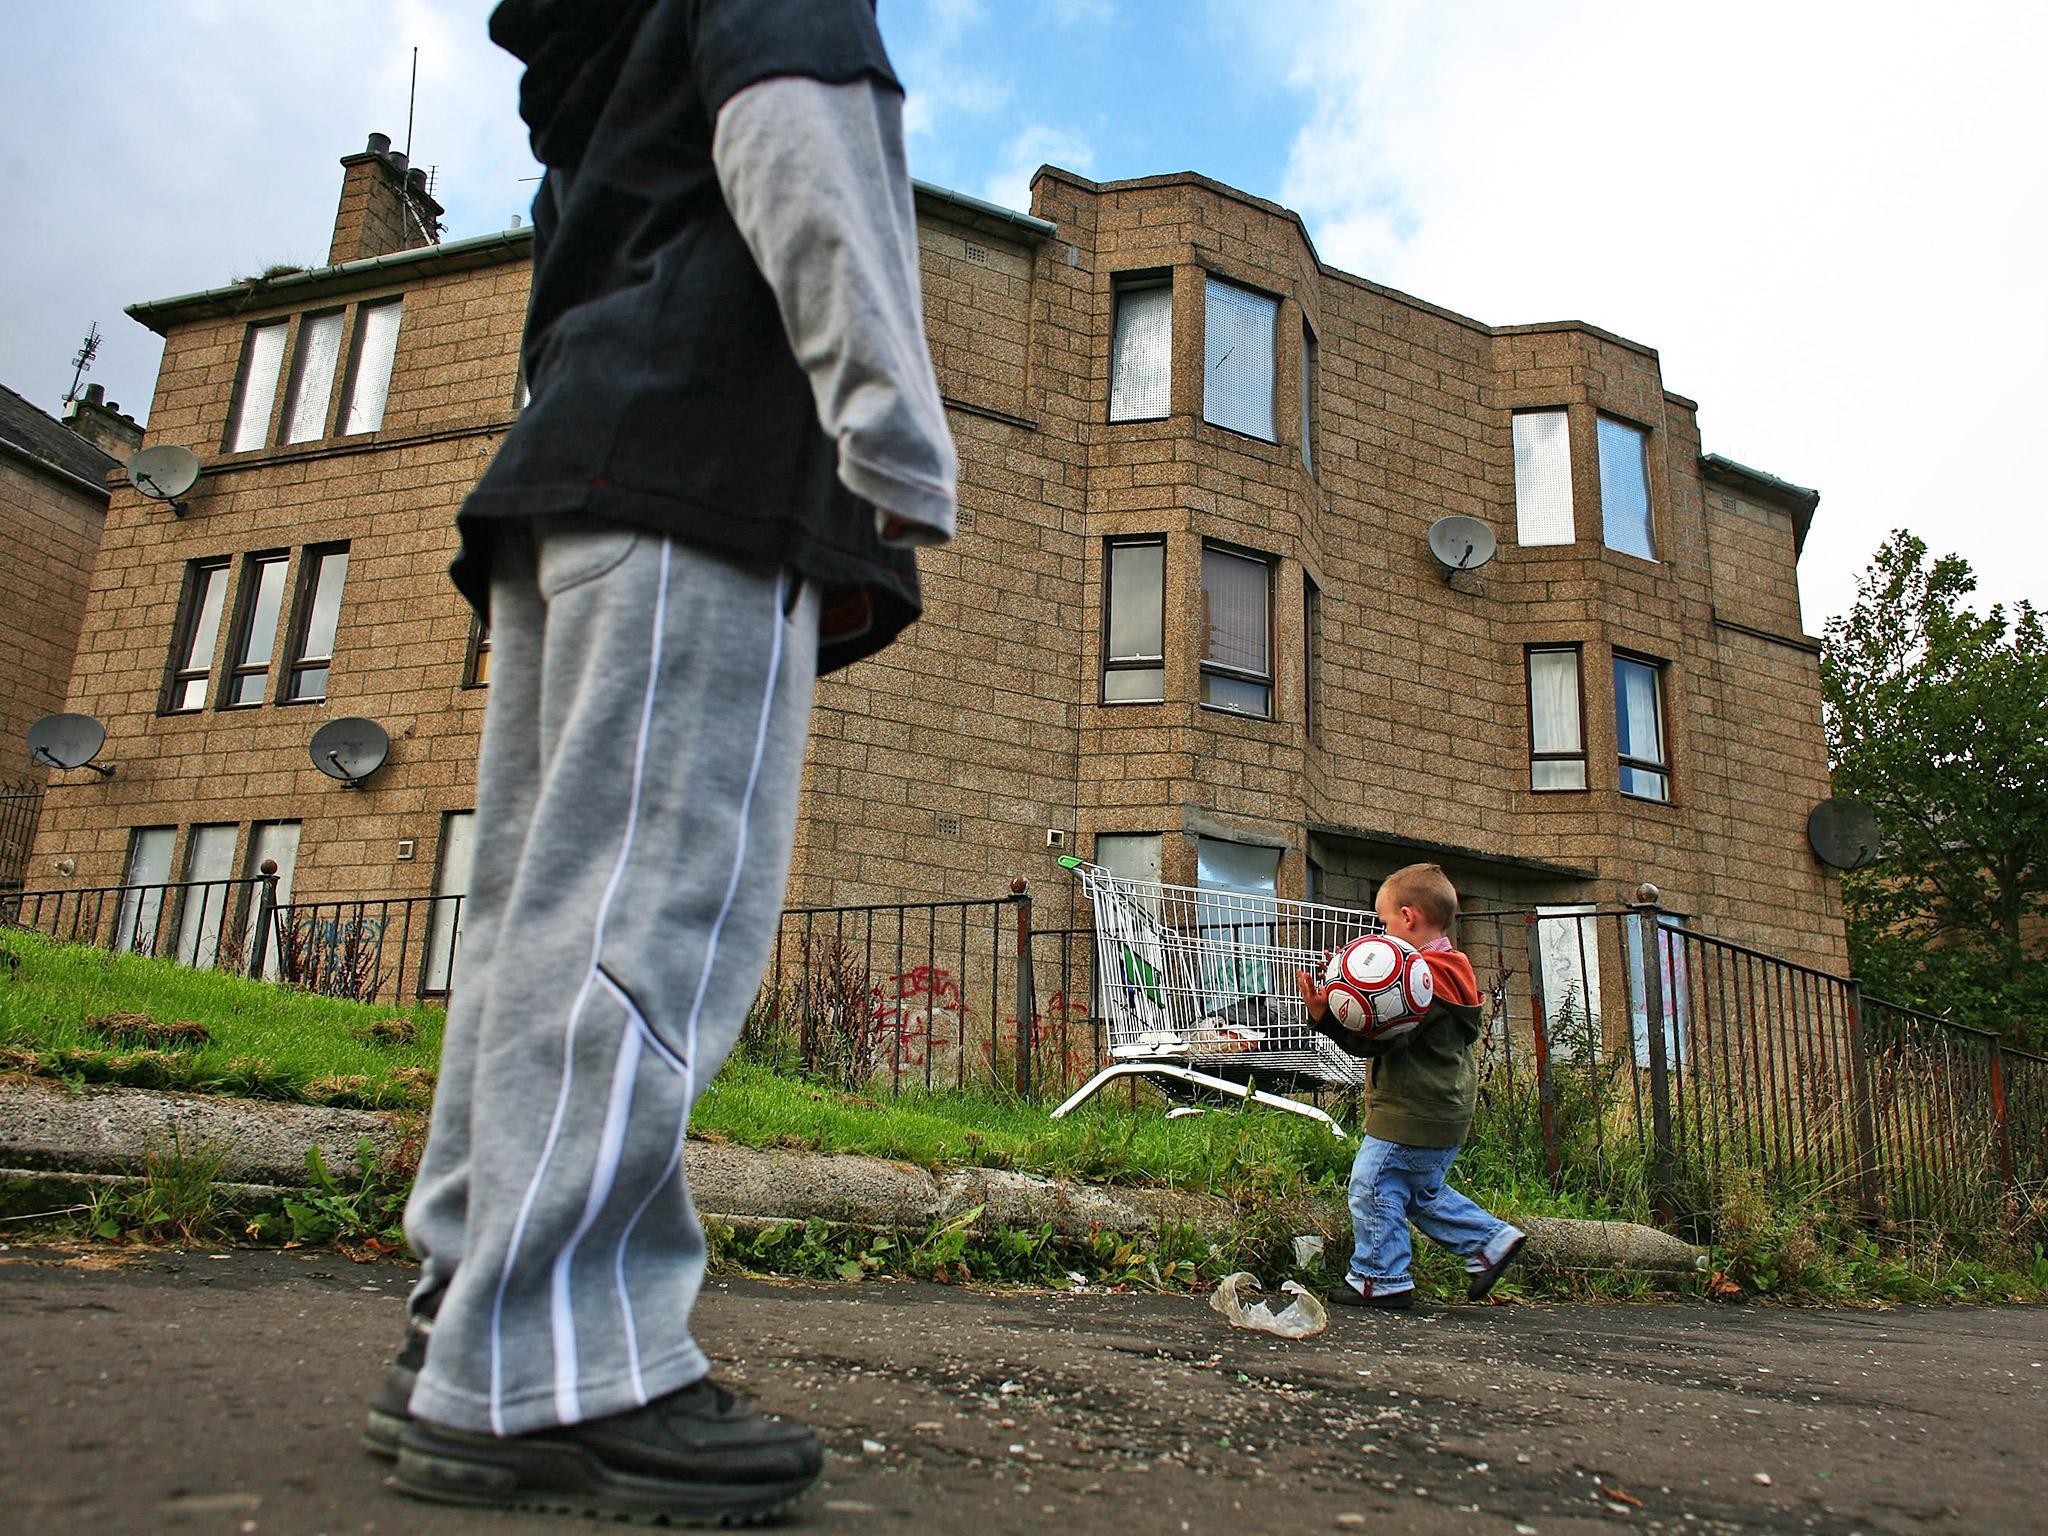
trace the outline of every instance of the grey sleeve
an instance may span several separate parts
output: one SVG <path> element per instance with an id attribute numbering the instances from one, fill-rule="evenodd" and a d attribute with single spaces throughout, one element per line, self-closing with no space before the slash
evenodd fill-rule
<path id="1" fill-rule="evenodd" d="M 821 427 L 837 443 L 839 480 L 872 505 L 893 543 L 941 543 L 954 536 L 957 463 L 922 326 L 915 216 L 902 138 L 900 94 L 864 79 L 838 85 L 792 75 L 764 80 L 734 95 L 717 114 L 712 154 L 725 200 L 743 237 L 775 295 L 795 355 L 809 376 Z"/>

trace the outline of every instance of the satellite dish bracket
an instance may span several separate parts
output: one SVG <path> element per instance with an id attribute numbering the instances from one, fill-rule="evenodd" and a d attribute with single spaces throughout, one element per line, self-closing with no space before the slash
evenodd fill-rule
<path id="1" fill-rule="evenodd" d="M 73 766 L 90 770 L 105 778 L 114 776 L 117 764 L 102 764 L 95 761 L 89 761 L 76 765 L 66 765 L 49 753 L 47 749 L 41 746 L 36 746 L 31 754 L 35 759 L 61 771 L 69 771 Z"/>
<path id="2" fill-rule="evenodd" d="M 338 753 L 329 749 L 324 755 L 333 766 L 334 775 L 349 789 L 361 789 L 368 775 L 352 776 L 342 762 Z"/>
<path id="3" fill-rule="evenodd" d="M 1457 564 L 1453 565 L 1444 565 L 1441 570 L 1441 579 L 1446 583 L 1450 583 L 1455 576 L 1468 568 L 1467 563 L 1476 546 L 1468 542 Z"/>

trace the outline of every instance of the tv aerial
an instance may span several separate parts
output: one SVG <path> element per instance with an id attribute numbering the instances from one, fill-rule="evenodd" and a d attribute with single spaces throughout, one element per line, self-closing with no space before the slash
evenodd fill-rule
<path id="1" fill-rule="evenodd" d="M 322 773 L 356 789 L 386 761 L 390 744 L 388 733 L 377 721 L 361 717 L 346 717 L 325 723 L 315 732 L 309 744 L 309 753 L 314 764 Z"/>
<path id="2" fill-rule="evenodd" d="M 200 473 L 200 461 L 189 448 L 177 445 L 160 445 L 144 449 L 129 459 L 126 468 L 130 481 L 141 494 L 152 499 L 168 503 L 175 516 L 184 517 L 188 505 L 182 498 L 196 482 Z"/>
<path id="3" fill-rule="evenodd" d="M 1866 803 L 1849 797 L 1832 797 L 1818 802 L 1810 814 L 1807 825 L 1809 842 L 1818 858 L 1831 867 L 1847 871 L 1861 869 L 1874 861 L 1881 851 L 1882 835 L 1876 816 Z"/>
<path id="4" fill-rule="evenodd" d="M 113 776 L 116 765 L 94 762 L 105 741 L 105 727 L 93 716 L 75 713 L 59 713 L 43 717 L 32 724 L 27 733 L 27 742 L 32 759 L 61 770 L 88 768 L 104 778 Z"/>
<path id="5" fill-rule="evenodd" d="M 1453 515 L 1438 519 L 1428 528 L 1427 541 L 1431 552 L 1442 568 L 1443 580 L 1448 583 L 1460 572 L 1477 569 L 1491 560 L 1497 551 L 1497 541 L 1490 527 L 1476 517 Z"/>

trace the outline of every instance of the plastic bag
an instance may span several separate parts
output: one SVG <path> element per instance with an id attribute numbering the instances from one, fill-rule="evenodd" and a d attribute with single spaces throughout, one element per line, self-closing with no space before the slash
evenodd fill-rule
<path id="1" fill-rule="evenodd" d="M 1276 1314 L 1269 1302 L 1254 1299 L 1262 1289 L 1256 1277 L 1244 1271 L 1226 1275 L 1210 1298 L 1210 1306 L 1236 1326 L 1294 1339 L 1313 1337 L 1328 1328 L 1328 1315 L 1321 1301 L 1298 1282 L 1284 1282 L 1280 1290 L 1294 1299 Z"/>

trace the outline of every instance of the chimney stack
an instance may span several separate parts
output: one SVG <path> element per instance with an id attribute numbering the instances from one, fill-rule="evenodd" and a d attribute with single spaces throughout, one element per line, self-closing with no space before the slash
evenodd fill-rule
<path id="1" fill-rule="evenodd" d="M 124 461 L 140 448 L 144 435 L 143 428 L 131 418 L 122 413 L 118 404 L 105 401 L 104 385 L 97 383 L 86 384 L 83 396 L 67 401 L 63 408 L 62 419 L 69 429 L 115 459 Z"/>
<path id="2" fill-rule="evenodd" d="M 406 155 L 391 149 L 388 135 L 371 132 L 363 151 L 342 158 L 344 177 L 328 260 L 333 265 L 438 243 L 444 209 L 427 191 L 425 171 L 410 168 Z"/>

